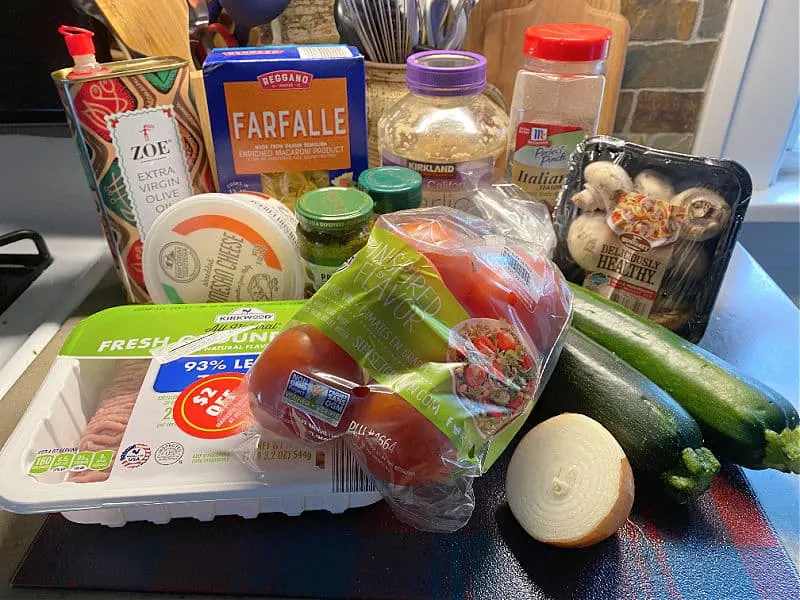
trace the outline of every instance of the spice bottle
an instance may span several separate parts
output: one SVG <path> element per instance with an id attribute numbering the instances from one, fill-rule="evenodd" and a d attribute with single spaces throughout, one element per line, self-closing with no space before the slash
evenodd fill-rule
<path id="1" fill-rule="evenodd" d="M 378 127 L 378 141 L 382 164 L 406 167 L 418 172 L 423 178 L 423 206 L 444 205 L 468 210 L 470 192 L 479 185 L 503 179 L 508 117 L 499 106 L 482 93 L 486 86 L 486 60 L 482 55 L 460 51 L 435 50 L 414 54 L 407 59 L 407 85 L 409 93 L 392 106 L 381 118 Z"/>
<path id="2" fill-rule="evenodd" d="M 385 166 L 366 170 L 359 176 L 358 187 L 372 198 L 374 203 L 374 212 L 379 215 L 402 210 L 417 208 L 421 205 L 422 197 L 422 178 L 418 172 L 402 167 Z"/>
<path id="3" fill-rule="evenodd" d="M 541 202 L 554 206 L 563 184 L 567 169 L 569 156 L 583 139 L 596 133 L 605 83 L 605 65 L 612 33 L 608 28 L 589 24 L 567 23 L 537 25 L 526 29 L 524 45 L 525 61 L 516 79 L 512 103 L 508 143 L 507 177 Z"/>
<path id="4" fill-rule="evenodd" d="M 356 189 L 331 187 L 310 191 L 297 200 L 295 207 L 298 222 L 297 235 L 300 252 L 306 275 L 306 296 L 310 297 L 348 260 L 366 245 L 370 233 L 373 211 L 373 202 L 369 195 Z"/>

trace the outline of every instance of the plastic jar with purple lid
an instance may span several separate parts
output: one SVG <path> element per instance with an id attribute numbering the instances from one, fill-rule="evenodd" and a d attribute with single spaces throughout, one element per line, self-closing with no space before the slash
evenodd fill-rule
<path id="1" fill-rule="evenodd" d="M 445 205 L 469 211 L 471 193 L 477 186 L 501 180 L 503 176 L 508 117 L 502 108 L 483 93 L 486 87 L 486 59 L 478 54 L 461 51 L 435 50 L 414 54 L 407 59 L 407 85 L 409 93 L 384 113 L 378 125 L 378 141 L 382 164 L 402 166 L 418 172 L 423 178 L 423 206 Z"/>

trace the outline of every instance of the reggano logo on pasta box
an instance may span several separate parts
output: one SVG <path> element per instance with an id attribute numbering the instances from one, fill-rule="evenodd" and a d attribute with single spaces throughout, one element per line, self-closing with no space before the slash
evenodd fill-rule
<path id="1" fill-rule="evenodd" d="M 221 192 L 258 191 L 279 199 L 293 211 L 295 200 L 310 190 L 329 186 L 351 187 L 368 165 L 367 140 L 365 62 L 357 49 L 344 45 L 318 45 L 256 48 L 245 51 L 218 49 L 209 54 L 203 68 Z"/>

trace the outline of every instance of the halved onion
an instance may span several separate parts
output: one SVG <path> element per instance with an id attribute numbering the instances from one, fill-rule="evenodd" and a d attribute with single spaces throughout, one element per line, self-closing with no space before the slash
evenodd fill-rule
<path id="1" fill-rule="evenodd" d="M 614 534 L 625 522 L 630 512 L 634 497 L 634 481 L 630 465 L 622 449 L 615 439 L 602 425 L 590 418 L 579 414 L 565 413 L 541 423 L 523 437 L 511 458 L 506 481 L 506 494 L 511 511 L 525 531 L 538 541 L 558 546 L 579 547 L 592 545 Z"/>

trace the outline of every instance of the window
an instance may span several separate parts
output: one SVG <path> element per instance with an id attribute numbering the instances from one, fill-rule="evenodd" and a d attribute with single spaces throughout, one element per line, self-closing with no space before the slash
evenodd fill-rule
<path id="1" fill-rule="evenodd" d="M 800 174 L 800 100 L 795 108 L 794 123 L 790 132 L 787 145 L 779 172 L 778 177 L 780 179 L 784 177 L 794 177 L 796 180 Z"/>
<path id="2" fill-rule="evenodd" d="M 784 192 L 791 191 L 794 204 L 800 202 L 800 194 L 797 190 L 797 169 L 798 147 L 797 120 L 800 79 L 800 5 L 797 0 L 732 0 L 728 20 L 701 116 L 694 151 L 699 154 L 721 156 L 739 161 L 750 171 L 755 191 L 764 199 L 763 192 L 772 188 L 779 191 L 785 202 Z"/>

